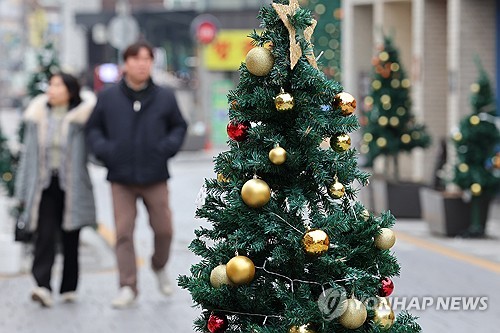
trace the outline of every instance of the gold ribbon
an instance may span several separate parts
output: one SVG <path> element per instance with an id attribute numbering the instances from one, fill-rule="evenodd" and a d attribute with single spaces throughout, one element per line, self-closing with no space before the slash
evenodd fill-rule
<path id="1" fill-rule="evenodd" d="M 279 4 L 273 3 L 272 5 L 275 10 L 280 18 L 283 22 L 289 33 L 290 47 L 290 58 L 291 68 L 293 69 L 302 55 L 302 50 L 299 43 L 296 40 L 296 30 L 290 22 L 288 16 L 293 16 L 300 7 L 297 0 L 290 0 L 288 5 Z M 306 41 L 310 44 L 311 42 L 311 38 L 317 23 L 313 18 L 312 23 L 309 27 L 304 30 L 304 37 Z M 306 56 L 309 62 L 313 67 L 318 68 L 315 57 L 313 52 Z"/>

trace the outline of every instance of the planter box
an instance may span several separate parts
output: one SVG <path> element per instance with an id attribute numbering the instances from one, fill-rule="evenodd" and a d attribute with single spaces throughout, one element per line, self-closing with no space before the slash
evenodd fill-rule
<path id="1" fill-rule="evenodd" d="M 421 208 L 419 191 L 423 186 L 422 184 L 410 182 L 396 182 L 388 181 L 382 178 L 373 177 L 371 184 L 372 189 L 371 194 L 372 201 L 371 203 L 375 211 L 379 212 L 389 210 L 396 218 L 412 218 L 417 219 L 421 218 Z"/>
<path id="2" fill-rule="evenodd" d="M 460 236 L 466 236 L 471 222 L 471 202 L 464 202 L 460 193 L 454 193 L 442 192 L 432 189 L 423 187 L 420 192 L 422 206 L 423 218 L 428 224 L 432 234 L 451 237 Z M 481 222 L 484 231 L 486 224 L 490 200 L 485 199 L 481 201 Z"/>

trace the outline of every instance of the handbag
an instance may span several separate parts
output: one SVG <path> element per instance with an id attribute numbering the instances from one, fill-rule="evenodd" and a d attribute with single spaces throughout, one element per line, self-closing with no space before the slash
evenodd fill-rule
<path id="1" fill-rule="evenodd" d="M 15 227 L 15 241 L 19 242 L 30 243 L 33 238 L 33 234 L 28 228 L 26 217 L 26 215 L 24 212 L 20 212 L 17 217 Z"/>

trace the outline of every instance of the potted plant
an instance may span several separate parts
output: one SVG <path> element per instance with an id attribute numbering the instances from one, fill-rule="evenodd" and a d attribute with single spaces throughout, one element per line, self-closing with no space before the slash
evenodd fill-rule
<path id="1" fill-rule="evenodd" d="M 389 209 L 396 217 L 420 217 L 419 189 L 421 185 L 410 182 L 404 182 L 400 179 L 399 164 L 399 155 L 404 152 L 408 153 L 418 147 L 425 148 L 430 145 L 431 139 L 423 124 L 417 123 L 411 109 L 410 88 L 411 84 L 399 59 L 399 53 L 392 40 L 389 36 L 385 36 L 383 46 L 379 47 L 379 53 L 372 59 L 373 70 L 370 94 L 365 99 L 365 116 L 362 120 L 363 130 L 363 141 L 360 148 L 366 160 L 365 166 L 372 167 L 375 159 L 384 155 L 386 164 L 385 171 L 392 170 L 392 174 L 385 173 L 383 177 L 374 177 L 373 192 L 378 194 L 373 198 L 376 210 L 383 209 Z M 377 201 L 381 201 L 381 205 L 377 205 Z"/>
<path id="2" fill-rule="evenodd" d="M 461 119 L 458 129 L 452 134 L 452 139 L 456 152 L 456 161 L 452 167 L 451 181 L 461 190 L 453 192 L 438 192 L 431 189 L 422 189 L 421 195 L 424 211 L 424 218 L 429 224 L 432 233 L 450 236 L 481 237 L 485 235 L 486 224 L 490 202 L 495 193 L 500 186 L 500 162 L 496 150 L 500 140 L 500 133 L 496 125 L 495 106 L 491 86 L 487 74 L 478 61 L 476 61 L 479 71 L 479 79 L 471 87 L 471 104 L 473 112 Z"/>

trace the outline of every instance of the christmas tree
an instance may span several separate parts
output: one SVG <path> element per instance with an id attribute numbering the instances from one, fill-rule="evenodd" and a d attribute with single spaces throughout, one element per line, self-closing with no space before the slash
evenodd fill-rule
<path id="1" fill-rule="evenodd" d="M 454 168 L 454 175 L 453 182 L 471 196 L 471 224 L 468 232 L 470 236 L 484 236 L 484 227 L 480 221 L 481 210 L 480 206 L 481 200 L 489 200 L 500 187 L 500 166 L 497 160 L 496 151 L 497 146 L 500 142 L 500 133 L 495 124 L 495 115 L 496 111 L 492 89 L 487 74 L 478 60 L 476 61 L 479 71 L 479 77 L 476 83 L 471 84 L 471 98 L 472 114 L 466 116 L 460 121 L 459 128 L 453 135 L 454 144 L 456 148 L 457 162 Z"/>
<path id="2" fill-rule="evenodd" d="M 410 82 L 399 59 L 399 54 L 390 37 L 385 36 L 383 45 L 372 61 L 374 68 L 370 95 L 365 98 L 366 117 L 364 127 L 363 143 L 360 151 L 366 156 L 366 166 L 372 166 L 375 159 L 380 155 L 391 156 L 394 164 L 394 178 L 399 180 L 398 155 L 402 152 L 408 152 L 417 147 L 427 148 L 430 144 L 430 138 L 425 129 L 424 125 L 417 123 L 411 109 Z"/>
<path id="3" fill-rule="evenodd" d="M 45 92 L 48 86 L 49 80 L 52 75 L 58 71 L 60 67 L 56 51 L 53 42 L 47 42 L 44 46 L 42 50 L 37 54 L 37 66 L 36 71 L 32 73 L 27 87 L 29 97 L 33 98 L 34 97 Z"/>
<path id="4" fill-rule="evenodd" d="M 341 81 L 341 28 L 342 10 L 340 0 L 303 0 L 299 3 L 311 11 L 318 22 L 314 32 L 312 41 L 315 45 L 315 52 L 319 55 L 321 54 L 322 63 L 324 63 L 323 71 L 327 76 L 337 81 Z"/>
<path id="5" fill-rule="evenodd" d="M 390 249 L 394 245 L 395 237 L 391 229 L 395 221 L 390 214 L 372 215 L 356 199 L 357 190 L 355 182 L 366 186 L 369 175 L 358 168 L 355 149 L 350 149 L 349 133 L 360 127 L 354 113 L 356 101 L 337 82 L 331 81 L 318 69 L 310 39 L 316 23 L 308 10 L 301 9 L 296 0 L 275 0 L 272 5 L 263 7 L 258 15 L 264 32 L 250 34 L 255 45 L 240 68 L 240 82 L 235 90 L 229 93 L 229 150 L 215 157 L 216 179 L 205 180 L 206 196 L 196 215 L 212 224 L 198 228 L 189 248 L 203 259 L 191 267 L 191 276 L 179 276 L 179 285 L 189 290 L 196 305 L 202 307 L 202 313 L 195 323 L 195 330 L 201 332 L 311 333 L 350 332 L 419 332 L 420 328 L 412 316 L 403 311 L 396 319 L 387 298 L 394 285 L 390 278 L 399 274 L 400 268 Z M 320 146 L 326 138 L 330 138 L 330 145 L 327 149 Z"/>
<path id="6" fill-rule="evenodd" d="M 52 42 L 47 42 L 42 49 L 37 55 L 37 67 L 34 73 L 32 73 L 27 86 L 28 97 L 31 99 L 45 92 L 48 86 L 50 78 L 53 74 L 59 70 L 59 63 L 56 51 Z M 12 153 L 6 145 L 4 137 L 0 135 L 0 149 L 0 172 L 2 175 L 2 180 L 7 188 L 9 196 L 14 195 L 15 172 L 19 159 L 19 153 Z M 24 124 L 22 121 L 17 131 L 19 144 L 24 142 Z"/>

